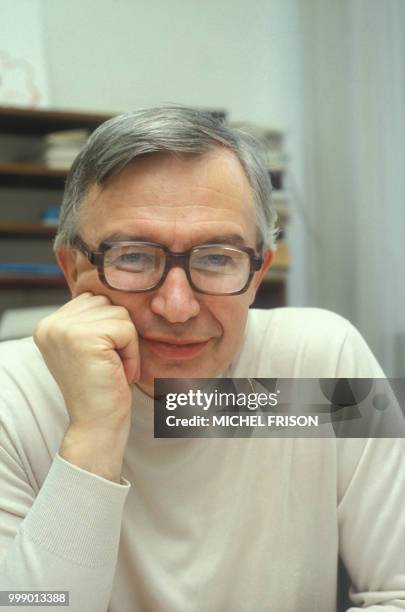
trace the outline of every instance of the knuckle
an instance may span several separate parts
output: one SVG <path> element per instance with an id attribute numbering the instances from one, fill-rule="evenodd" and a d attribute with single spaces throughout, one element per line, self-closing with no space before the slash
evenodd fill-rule
<path id="1" fill-rule="evenodd" d="M 130 320 L 129 314 L 127 310 L 124 306 L 115 306 L 116 312 L 118 315 L 124 319 Z"/>
<path id="2" fill-rule="evenodd" d="M 57 343 L 60 337 L 60 322 L 57 316 L 52 315 L 38 322 L 35 328 L 33 334 L 34 341 L 41 350 L 45 350 L 50 347 Z"/>
<path id="3" fill-rule="evenodd" d="M 80 326 L 74 325 L 70 326 L 65 326 L 59 330 L 58 334 L 63 340 L 66 344 L 70 345 L 74 345 L 82 342 L 82 334 L 80 330 Z"/>
<path id="4" fill-rule="evenodd" d="M 130 331 L 134 333 L 135 333 L 135 327 L 131 319 L 128 317 L 129 318 L 122 322 L 127 328 Z"/>
<path id="5" fill-rule="evenodd" d="M 101 305 L 105 305 L 109 304 L 110 305 L 112 303 L 110 299 L 110 298 L 105 295 L 101 294 L 99 294 L 91 297 L 91 298 L 93 302 Z"/>
<path id="6" fill-rule="evenodd" d="M 34 329 L 33 333 L 33 337 L 34 341 L 37 345 L 41 344 L 43 339 L 43 325 L 40 323 L 38 323 Z"/>
<path id="7" fill-rule="evenodd" d="M 48 318 L 46 318 L 38 322 L 34 329 L 33 334 L 34 339 L 37 343 L 41 343 L 45 342 L 48 336 L 49 332 L 49 327 L 50 327 L 49 323 Z"/>

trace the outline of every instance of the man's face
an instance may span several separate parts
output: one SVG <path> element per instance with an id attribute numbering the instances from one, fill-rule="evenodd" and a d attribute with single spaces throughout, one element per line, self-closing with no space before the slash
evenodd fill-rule
<path id="1" fill-rule="evenodd" d="M 257 239 L 255 227 L 254 205 L 250 186 L 237 158 L 230 150 L 219 148 L 201 156 L 156 154 L 131 163 L 102 187 L 95 185 L 88 192 L 84 206 L 80 230 L 81 238 L 95 251 L 103 240 L 136 239 L 159 243 L 176 252 L 186 251 L 196 244 L 219 242 L 224 243 L 236 236 L 240 237 L 246 246 L 255 248 Z M 144 293 L 127 293 L 110 289 L 100 282 L 97 271 L 80 252 L 61 249 L 58 256 L 74 297 L 86 291 L 108 296 L 113 304 L 123 306 L 127 309 L 139 335 L 141 366 L 141 378 L 139 386 L 153 396 L 153 378 L 210 378 L 224 372 L 241 346 L 249 307 L 261 278 L 271 259 L 268 251 L 262 270 L 255 274 L 252 284 L 246 293 L 234 296 L 212 296 L 194 292 L 190 287 L 184 270 L 176 267 L 171 269 L 163 285 L 158 289 Z M 195 346 L 179 346 L 179 341 Z"/>

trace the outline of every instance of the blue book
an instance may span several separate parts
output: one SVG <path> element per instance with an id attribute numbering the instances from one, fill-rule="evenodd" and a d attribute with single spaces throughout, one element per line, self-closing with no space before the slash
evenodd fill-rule
<path id="1" fill-rule="evenodd" d="M 16 274 L 45 275 L 51 275 L 60 276 L 63 274 L 61 270 L 57 265 L 51 264 L 23 263 L 0 263 L 0 273 L 12 274 Z"/>

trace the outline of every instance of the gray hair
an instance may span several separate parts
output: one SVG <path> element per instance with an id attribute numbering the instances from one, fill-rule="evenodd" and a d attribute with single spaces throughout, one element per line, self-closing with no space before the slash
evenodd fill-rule
<path id="1" fill-rule="evenodd" d="M 139 110 L 115 117 L 100 125 L 92 134 L 72 165 L 67 180 L 62 203 L 60 221 L 54 245 L 55 250 L 64 245 L 70 246 L 79 229 L 81 209 L 88 189 L 95 184 L 101 185 L 119 172 L 130 162 L 140 156 L 161 152 L 183 154 L 187 153 L 202 154 L 217 146 L 223 146 L 233 151 L 239 160 L 251 186 L 254 196 L 256 223 L 259 238 L 266 247 L 273 248 L 277 232 L 275 227 L 277 215 L 271 204 L 271 196 L 272 188 L 268 169 L 265 162 L 261 144 L 244 131 L 229 126 L 209 112 L 178 106 L 166 106 Z"/>

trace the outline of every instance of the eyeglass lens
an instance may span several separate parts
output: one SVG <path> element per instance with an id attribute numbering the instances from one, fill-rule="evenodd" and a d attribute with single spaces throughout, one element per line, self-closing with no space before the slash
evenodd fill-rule
<path id="1" fill-rule="evenodd" d="M 159 247 L 133 243 L 126 245 L 116 245 L 105 252 L 104 259 L 104 274 L 107 281 L 112 287 L 129 291 L 144 290 L 155 287 L 162 277 L 165 269 L 166 255 L 164 250 Z M 215 246 L 196 248 L 192 251 L 189 263 L 191 279 L 196 288 L 202 291 L 225 294 L 240 291 L 245 285 L 250 275 L 250 258 L 248 254 L 233 247 Z"/>

